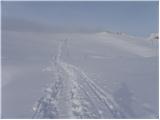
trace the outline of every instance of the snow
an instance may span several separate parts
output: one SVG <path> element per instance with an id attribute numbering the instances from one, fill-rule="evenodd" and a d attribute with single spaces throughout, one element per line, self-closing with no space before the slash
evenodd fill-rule
<path id="1" fill-rule="evenodd" d="M 41 33 L 17 32 L 9 31 L 6 33 L 2 31 L 2 58 L 2 118 L 157 118 L 158 116 L 158 41 L 153 42 L 149 40 L 151 38 L 140 38 L 128 35 L 128 34 L 119 32 L 117 33 L 110 32 L 94 33 L 55 33 L 51 34 Z"/>
<path id="2" fill-rule="evenodd" d="M 149 39 L 151 39 L 158 40 L 159 38 L 159 37 L 158 33 L 151 33 L 149 37 Z"/>

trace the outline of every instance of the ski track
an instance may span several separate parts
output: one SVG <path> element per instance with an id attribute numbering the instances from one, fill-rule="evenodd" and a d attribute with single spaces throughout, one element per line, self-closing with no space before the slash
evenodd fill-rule
<path id="1" fill-rule="evenodd" d="M 126 118 L 128 117 L 119 106 L 115 101 L 111 94 L 110 95 L 107 91 L 103 91 L 92 79 L 88 77 L 86 73 L 78 67 L 74 65 L 64 62 L 59 58 L 61 58 L 62 50 L 62 46 L 63 44 L 61 43 L 58 48 L 58 53 L 51 63 L 51 71 L 53 74 L 53 80 L 51 85 L 47 87 L 45 91 L 45 95 L 39 99 L 39 100 L 34 108 L 34 113 L 33 118 L 86 118 L 105 118 L 101 112 L 100 106 L 101 107 L 105 108 L 105 109 L 104 113 L 109 112 L 110 113 L 112 118 Z"/>
<path id="2" fill-rule="evenodd" d="M 99 118 L 103 118 L 103 116 L 99 111 L 99 106 L 95 102 L 93 96 L 90 94 L 94 94 L 99 102 L 100 103 L 105 106 L 105 109 L 109 111 L 113 118 L 124 118 L 126 117 L 123 112 L 119 107 L 117 103 L 115 102 L 113 98 L 109 93 L 105 92 L 98 86 L 87 76 L 85 72 L 84 72 L 79 68 L 73 65 L 60 61 L 59 61 L 55 64 L 54 65 L 55 67 L 51 69 L 58 69 L 55 71 L 53 70 L 55 78 L 56 80 L 54 84 L 50 86 L 51 90 L 51 96 L 50 96 L 54 102 L 54 106 L 57 112 L 56 112 L 54 116 L 51 116 L 51 118 Z M 42 106 L 42 110 L 38 110 L 34 113 L 37 114 L 41 114 L 39 113 L 43 111 L 43 113 L 42 118 L 46 118 L 48 116 L 44 114 L 48 114 L 45 107 L 45 112 L 43 107 Z M 39 102 L 37 107 L 39 107 L 43 103 Z M 83 92 L 85 96 L 81 96 L 80 92 Z M 42 101 L 48 97 L 48 93 L 43 99 Z M 89 90 L 87 92 L 85 88 L 86 86 Z M 93 105 L 95 110 L 91 109 L 91 105 L 93 108 Z M 52 104 L 48 103 L 48 107 Z M 35 119 L 35 114 L 34 117 Z"/>
<path id="3" fill-rule="evenodd" d="M 103 104 L 107 107 L 105 108 L 108 109 L 114 118 L 124 118 L 126 117 L 122 111 L 122 109 L 121 111 L 118 105 L 114 100 L 112 96 L 109 94 L 108 93 L 106 97 L 106 92 L 102 92 L 104 91 L 96 85 L 81 69 L 77 67 L 72 65 L 67 65 L 70 67 L 74 70 L 78 72 L 81 76 L 81 81 L 82 79 L 84 83 L 86 83 L 93 93 L 96 95 L 99 100 L 99 102 L 105 103 Z M 81 88 L 84 90 L 86 89 Z M 98 108 L 97 106 L 96 108 Z"/>
<path id="4" fill-rule="evenodd" d="M 87 100 L 83 98 L 80 94 L 81 91 L 83 90 L 83 91 L 89 100 L 90 105 L 91 104 L 94 105 L 96 104 L 91 101 L 91 99 L 92 99 L 84 89 L 84 87 L 80 85 L 79 80 L 81 80 L 78 75 L 79 75 L 79 72 L 75 70 L 73 66 L 65 63 L 63 62 L 62 61 L 61 66 L 68 75 L 69 77 L 69 83 L 71 91 L 70 90 L 71 94 L 71 101 L 70 101 L 72 104 L 72 117 L 70 118 L 93 118 L 97 117 L 94 115 L 97 113 L 92 113 L 88 108 L 87 104 L 86 103 L 89 102 Z M 85 106 L 82 104 L 86 104 L 86 105 Z"/>

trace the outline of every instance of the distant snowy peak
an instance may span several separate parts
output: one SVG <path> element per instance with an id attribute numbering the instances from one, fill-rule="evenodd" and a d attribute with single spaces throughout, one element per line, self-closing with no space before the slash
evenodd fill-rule
<path id="1" fill-rule="evenodd" d="M 127 33 L 123 32 L 114 32 L 110 31 L 106 31 L 104 32 L 100 32 L 96 34 L 103 35 L 109 34 L 114 35 L 129 35 Z"/>
<path id="2" fill-rule="evenodd" d="M 151 33 L 149 37 L 150 40 L 159 40 L 159 34 L 157 33 Z"/>
<path id="3" fill-rule="evenodd" d="M 154 45 L 153 47 L 153 42 L 148 42 L 153 39 L 158 39 L 158 34 L 152 34 L 152 37 L 148 40 L 145 39 L 147 38 L 143 38 L 132 36 L 128 34 L 120 32 L 112 33 L 114 32 L 100 32 L 102 33 L 98 33 L 97 36 L 98 41 L 102 41 L 103 42 L 107 44 L 105 45 L 111 46 L 117 49 L 129 52 L 136 55 L 143 57 L 151 57 L 156 56 L 156 48 L 158 48 Z M 157 45 L 157 42 L 156 43 Z"/>

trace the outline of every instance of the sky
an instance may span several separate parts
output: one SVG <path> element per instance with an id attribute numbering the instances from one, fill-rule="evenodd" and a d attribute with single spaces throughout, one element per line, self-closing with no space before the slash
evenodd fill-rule
<path id="1" fill-rule="evenodd" d="M 91 32 L 101 32 L 106 31 L 121 32 L 125 32 L 132 35 L 139 36 L 149 36 L 149 34 L 154 32 L 158 32 L 158 1 L 140 1 L 142 2 L 137 1 L 129 2 L 130 1 L 120 2 L 103 1 L 99 2 L 98 1 L 90 2 L 83 2 L 85 1 L 77 2 L 73 1 L 67 2 L 62 1 L 58 2 L 54 1 L 43 1 L 35 2 L 31 1 L 23 2 L 18 1 L 16 2 L 6 1 L 2 3 L 2 29 L 14 30 L 15 31 L 48 32 L 84 32 L 82 33 Z"/>

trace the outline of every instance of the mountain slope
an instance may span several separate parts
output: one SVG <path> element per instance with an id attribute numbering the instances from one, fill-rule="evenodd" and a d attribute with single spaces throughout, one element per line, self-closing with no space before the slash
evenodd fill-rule
<path id="1" fill-rule="evenodd" d="M 2 74 L 3 78 L 2 85 L 2 114 L 4 118 L 32 118 L 30 117 L 39 118 L 150 118 L 156 118 L 158 111 L 158 41 L 153 42 L 149 39 L 133 37 L 126 34 L 105 32 L 101 33 L 91 33 L 87 34 L 75 33 L 43 34 L 23 32 L 11 32 L 3 33 L 2 50 L 2 65 L 3 69 Z M 38 98 L 40 98 L 36 105 L 34 108 L 34 113 L 31 109 L 33 105 Z M 64 44 L 58 48 L 60 41 Z M 17 111 L 10 109 L 17 107 Z M 44 93 L 40 89 L 45 88 Z M 48 64 L 50 60 L 52 64 Z M 39 112 L 40 108 L 43 111 Z M 7 33 L 7 39 L 5 37 Z"/>

